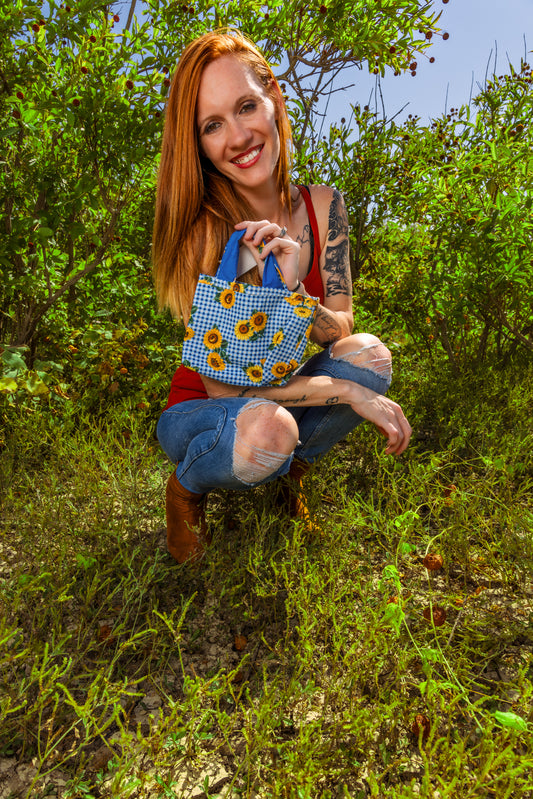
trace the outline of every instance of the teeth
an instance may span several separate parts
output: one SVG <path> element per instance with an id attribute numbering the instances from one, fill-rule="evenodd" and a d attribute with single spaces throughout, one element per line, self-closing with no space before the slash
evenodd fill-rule
<path id="1" fill-rule="evenodd" d="M 245 164 L 249 162 L 255 158 L 259 153 L 261 151 L 261 147 L 258 147 L 246 155 L 239 159 L 234 159 L 233 163 L 240 164 Z"/>

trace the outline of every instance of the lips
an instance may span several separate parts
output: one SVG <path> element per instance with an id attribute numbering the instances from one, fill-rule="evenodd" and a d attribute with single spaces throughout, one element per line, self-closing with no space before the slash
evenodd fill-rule
<path id="1" fill-rule="evenodd" d="M 254 164 L 258 159 L 260 155 L 264 145 L 258 145 L 251 148 L 245 152 L 230 160 L 232 161 L 230 162 L 241 168 L 246 168 Z"/>

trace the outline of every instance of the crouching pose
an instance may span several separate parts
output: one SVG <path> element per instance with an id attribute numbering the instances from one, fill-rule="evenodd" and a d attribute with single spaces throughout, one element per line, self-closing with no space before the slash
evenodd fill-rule
<path id="1" fill-rule="evenodd" d="M 373 423 L 387 439 L 386 453 L 401 454 L 409 443 L 411 429 L 399 405 L 384 396 L 391 380 L 391 353 L 376 336 L 364 333 L 352 334 L 353 325 L 347 213 L 340 193 L 330 187 L 292 185 L 289 174 L 290 126 L 282 94 L 267 62 L 251 42 L 235 31 L 209 33 L 191 43 L 183 53 L 172 80 L 167 108 L 159 173 L 153 247 L 155 285 L 161 307 L 168 306 L 177 317 L 188 320 L 199 273 L 215 274 L 225 245 L 234 230 L 245 230 L 239 263 L 239 280 L 260 283 L 265 257 L 273 251 L 288 288 L 320 299 L 310 338 L 324 349 L 308 359 L 284 386 L 242 388 L 207 378 L 181 365 L 173 377 L 168 404 L 159 421 L 157 432 L 162 447 L 176 467 L 167 484 L 167 538 L 169 551 L 179 563 L 200 558 L 209 542 L 203 500 L 212 488 L 249 489 L 288 474 L 293 489 L 283 493 L 290 515 L 308 518 L 300 481 L 310 465 L 365 419 Z"/>

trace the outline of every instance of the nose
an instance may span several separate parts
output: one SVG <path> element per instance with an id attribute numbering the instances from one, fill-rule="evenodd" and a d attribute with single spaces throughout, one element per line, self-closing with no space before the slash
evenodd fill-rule
<path id="1" fill-rule="evenodd" d="M 233 119 L 230 124 L 229 131 L 229 141 L 232 148 L 240 149 L 251 140 L 252 134 L 245 124 L 239 119 Z"/>

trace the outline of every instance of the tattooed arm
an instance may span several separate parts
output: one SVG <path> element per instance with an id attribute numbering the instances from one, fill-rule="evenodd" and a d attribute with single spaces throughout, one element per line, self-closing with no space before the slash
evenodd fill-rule
<path id="1" fill-rule="evenodd" d="M 237 397 L 250 399 L 259 398 L 273 401 L 286 408 L 346 404 L 351 406 L 353 410 L 363 418 L 371 421 L 388 440 L 386 454 L 399 454 L 404 451 L 409 442 L 411 429 L 399 405 L 388 398 L 354 382 L 330 377 L 326 375 L 308 376 L 295 375 L 283 386 L 261 387 L 243 387 L 227 384 L 202 376 L 202 380 L 209 397 L 214 398 Z"/>
<path id="2" fill-rule="evenodd" d="M 313 186 L 311 192 L 319 226 L 321 240 L 325 241 L 320 260 L 320 270 L 324 288 L 324 304 L 319 306 L 311 335 L 311 339 L 322 346 L 350 335 L 353 327 L 351 276 L 349 262 L 349 227 L 346 209 L 342 196 L 337 190 L 324 186 Z"/>

